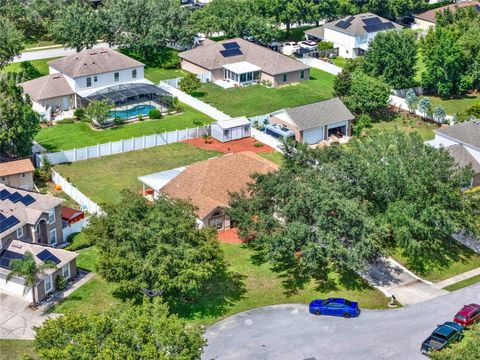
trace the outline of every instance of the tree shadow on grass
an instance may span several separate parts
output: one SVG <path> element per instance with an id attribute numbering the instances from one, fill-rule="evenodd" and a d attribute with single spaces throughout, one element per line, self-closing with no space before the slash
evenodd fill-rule
<path id="1" fill-rule="evenodd" d="M 186 319 L 217 318 L 225 314 L 233 303 L 242 299 L 246 291 L 245 280 L 245 276 L 235 272 L 224 270 L 217 274 L 207 283 L 204 286 L 200 293 L 200 296 L 193 302 L 184 302 L 180 301 L 169 304 L 172 312 L 178 314 L 179 317 Z"/>

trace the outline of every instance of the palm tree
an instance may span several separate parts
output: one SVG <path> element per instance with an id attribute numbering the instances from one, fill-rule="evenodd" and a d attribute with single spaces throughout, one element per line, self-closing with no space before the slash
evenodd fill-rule
<path id="1" fill-rule="evenodd" d="M 33 305 L 36 306 L 36 296 L 35 291 L 38 278 L 38 275 L 47 269 L 56 268 L 55 264 L 51 261 L 47 261 L 39 266 L 35 261 L 34 256 L 31 252 L 26 251 L 22 259 L 15 259 L 10 262 L 11 268 L 10 272 L 6 278 L 6 283 L 13 278 L 11 277 L 18 276 L 24 278 L 24 294 L 27 293 L 29 288 L 32 288 L 32 295 Z"/>

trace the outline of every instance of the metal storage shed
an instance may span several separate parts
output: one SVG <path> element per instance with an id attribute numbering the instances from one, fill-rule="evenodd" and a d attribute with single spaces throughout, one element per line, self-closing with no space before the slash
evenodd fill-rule
<path id="1" fill-rule="evenodd" d="M 245 117 L 239 117 L 227 120 L 216 122 L 211 125 L 211 136 L 216 139 L 222 142 L 226 142 L 243 138 L 250 137 L 251 133 L 251 124 L 249 120 Z"/>

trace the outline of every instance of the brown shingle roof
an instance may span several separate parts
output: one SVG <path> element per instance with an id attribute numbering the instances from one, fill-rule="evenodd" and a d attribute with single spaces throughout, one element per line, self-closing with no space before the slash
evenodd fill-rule
<path id="1" fill-rule="evenodd" d="M 458 145 L 453 145 L 446 148 L 447 152 L 452 156 L 458 166 L 463 167 L 467 167 L 465 166 L 471 165 L 473 170 L 475 174 L 480 173 L 480 164 L 468 151 L 462 144 L 456 144 Z"/>
<path id="2" fill-rule="evenodd" d="M 144 66 L 144 64 L 118 52 L 107 48 L 94 48 L 96 49 L 85 50 L 78 53 L 48 62 L 48 65 L 61 73 L 73 78 L 98 74 L 125 69 Z"/>
<path id="3" fill-rule="evenodd" d="M 229 200 L 229 192 L 237 192 L 245 188 L 248 183 L 252 181 L 250 176 L 256 173 L 264 173 L 277 170 L 278 166 L 262 157 L 251 152 L 240 152 L 206 160 L 190 165 L 181 173 L 163 187 L 161 192 L 171 197 L 189 200 L 198 208 L 198 214 L 200 219 L 202 219 L 218 207 L 227 207 Z"/>
<path id="4" fill-rule="evenodd" d="M 209 70 L 222 68 L 224 65 L 238 62 L 245 61 L 260 67 L 264 73 L 275 75 L 295 71 L 308 69 L 310 67 L 300 62 L 280 53 L 250 42 L 240 38 L 236 38 L 205 44 L 194 49 L 179 53 L 179 57 Z M 219 52 L 225 50 L 223 43 L 237 42 L 240 47 L 241 54 L 235 56 L 225 57 Z"/>
<path id="5" fill-rule="evenodd" d="M 21 160 L 12 161 L 1 163 L 0 164 L 0 176 L 6 176 L 24 173 L 29 172 L 33 172 L 35 169 L 30 159 L 23 159 Z"/>
<path id="6" fill-rule="evenodd" d="M 474 1 L 470 2 L 462 3 L 448 5 L 441 7 L 429 10 L 415 15 L 415 17 L 433 23 L 437 22 L 436 21 L 436 14 L 444 11 L 448 8 L 451 12 L 455 12 L 458 8 L 463 8 L 472 6 L 476 6 L 480 9 L 480 2 L 478 1 Z"/>
<path id="7" fill-rule="evenodd" d="M 59 97 L 74 94 L 74 92 L 63 75 L 58 73 L 55 73 L 25 82 L 19 84 L 23 89 L 25 93 L 29 95 L 33 100 L 37 101 Z"/>

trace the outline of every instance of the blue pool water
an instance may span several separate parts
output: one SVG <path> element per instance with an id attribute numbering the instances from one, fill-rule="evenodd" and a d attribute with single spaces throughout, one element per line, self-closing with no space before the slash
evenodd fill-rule
<path id="1" fill-rule="evenodd" d="M 117 117 L 123 119 L 128 119 L 133 117 L 137 117 L 138 115 L 147 116 L 148 116 L 150 110 L 155 109 L 155 106 L 149 105 L 137 105 L 137 106 L 127 109 L 129 110 L 124 110 L 110 111 L 109 115 L 112 119 L 113 118 Z"/>

